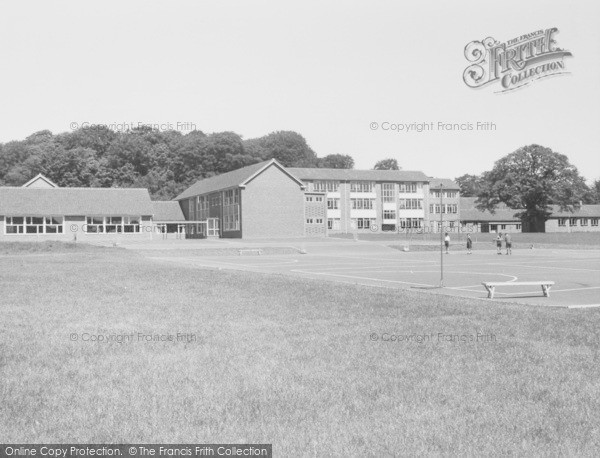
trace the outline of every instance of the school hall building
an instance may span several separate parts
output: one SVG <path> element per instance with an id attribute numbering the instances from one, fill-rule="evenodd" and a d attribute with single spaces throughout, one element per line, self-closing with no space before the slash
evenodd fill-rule
<path id="1" fill-rule="evenodd" d="M 537 227 L 528 227 L 519 219 L 514 216 L 519 210 L 507 208 L 504 204 L 500 204 L 494 213 L 478 210 L 475 203 L 478 198 L 472 197 L 464 197 L 460 199 L 461 215 L 461 227 L 463 231 L 476 232 L 580 232 L 600 232 L 599 222 L 600 218 L 600 205 L 591 205 L 581 204 L 573 210 L 573 212 L 561 210 L 559 205 L 551 205 L 551 214 L 545 222 Z"/>
<path id="2" fill-rule="evenodd" d="M 324 236 L 328 234 L 392 231 L 440 231 L 439 217 L 444 216 L 444 225 L 459 226 L 459 186 L 450 180 L 433 179 L 418 171 L 366 170 L 311 168 L 286 168 L 273 159 L 199 181 L 176 197 L 187 220 L 208 222 L 188 226 L 188 237 L 272 238 L 279 237 Z M 440 189 L 444 200 L 440 205 Z"/>
<path id="3" fill-rule="evenodd" d="M 177 202 L 152 202 L 146 188 L 76 188 L 60 187 L 42 175 L 38 175 L 21 187 L 0 187 L 0 240 L 7 241 L 58 240 L 67 241 L 80 240 L 89 242 L 107 240 L 116 241 L 123 240 L 159 238 L 159 234 L 167 231 L 170 223 L 172 232 L 182 231 L 185 220 Z"/>

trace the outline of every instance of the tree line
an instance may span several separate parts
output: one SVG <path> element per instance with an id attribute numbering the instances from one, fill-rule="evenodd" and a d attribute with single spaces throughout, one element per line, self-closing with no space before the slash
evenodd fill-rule
<path id="1" fill-rule="evenodd" d="M 259 138 L 245 139 L 233 132 L 222 132 L 207 134 L 197 130 L 184 134 L 178 131 L 163 131 L 146 126 L 135 128 L 125 132 L 117 132 L 105 127 L 97 126 L 54 135 L 46 130 L 38 132 L 21 141 L 13 141 L 0 145 L 0 186 L 20 186 L 40 172 L 62 187 L 143 187 L 148 189 L 154 200 L 169 200 L 198 180 L 220 174 L 259 162 L 274 158 L 287 167 L 308 167 L 353 169 L 354 161 L 350 155 L 334 154 L 318 157 L 301 134 L 291 131 L 277 131 Z M 479 175 L 465 174 L 455 179 L 463 196 L 477 197 L 477 204 L 480 209 L 494 210 L 500 204 L 519 210 L 518 215 L 525 219 L 545 219 L 549 215 L 550 205 L 555 204 L 564 209 L 575 209 L 580 202 L 587 204 L 600 204 L 600 179 L 590 187 L 565 155 L 539 145 L 527 145 L 497 161 L 492 169 Z M 377 170 L 400 170 L 397 158 L 379 160 L 373 167 Z"/>
<path id="2" fill-rule="evenodd" d="M 21 186 L 40 172 L 61 187 L 141 187 L 148 188 L 153 199 L 171 199 L 198 180 L 273 158 L 288 167 L 354 168 L 354 159 L 348 155 L 332 154 L 320 158 L 310 147 L 302 135 L 291 131 L 277 131 L 259 138 L 245 139 L 233 132 L 222 132 L 207 134 L 200 131 L 194 131 L 184 134 L 178 131 L 163 131 L 144 126 L 124 132 L 117 132 L 101 126 L 92 128 L 81 128 L 72 132 L 55 134 L 47 130 L 38 132 L 21 141 L 13 141 L 0 145 L 0 186 Z"/>

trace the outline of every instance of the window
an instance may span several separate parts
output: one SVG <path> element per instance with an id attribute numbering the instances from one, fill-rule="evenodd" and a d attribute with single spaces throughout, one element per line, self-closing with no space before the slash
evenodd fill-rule
<path id="1" fill-rule="evenodd" d="M 223 194 L 223 205 L 231 205 L 238 204 L 239 202 L 239 189 L 229 189 L 231 190 L 224 191 Z"/>
<path id="2" fill-rule="evenodd" d="M 506 224 L 502 224 L 501 226 L 501 230 L 506 230 Z"/>
<path id="3" fill-rule="evenodd" d="M 384 210 L 383 213 L 383 219 L 389 220 L 390 219 L 395 220 L 396 218 L 396 211 L 394 210 Z"/>
<path id="4" fill-rule="evenodd" d="M 197 209 L 196 220 L 206 220 L 209 216 L 209 200 L 208 196 L 198 196 L 197 201 Z M 235 190 L 238 195 L 239 197 L 239 190 Z"/>
<path id="5" fill-rule="evenodd" d="M 517 230 L 521 230 L 522 226 L 521 224 L 516 224 L 516 228 Z"/>
<path id="6" fill-rule="evenodd" d="M 399 208 L 402 209 L 422 209 L 423 207 L 423 200 L 421 199 L 399 199 Z"/>
<path id="7" fill-rule="evenodd" d="M 313 196 L 306 196 L 306 202 L 313 202 Z"/>
<path id="8" fill-rule="evenodd" d="M 340 230 L 340 219 L 336 218 L 329 218 L 327 221 L 327 226 L 329 230 Z"/>
<path id="9" fill-rule="evenodd" d="M 236 231 L 240 229 L 240 210 L 239 206 L 240 196 L 240 189 L 231 189 L 223 192 L 223 231 Z M 208 217 L 208 211 L 205 216 Z"/>
<path id="10" fill-rule="evenodd" d="M 86 219 L 86 223 L 83 228 L 85 233 L 140 233 L 140 217 L 107 216 L 103 217 L 92 217 L 88 216 Z"/>
<path id="11" fill-rule="evenodd" d="M 313 183 L 313 187 L 314 191 L 327 192 L 338 192 L 339 188 L 339 182 L 337 181 L 316 181 Z"/>
<path id="12" fill-rule="evenodd" d="M 316 196 L 315 199 L 316 202 L 323 202 L 323 197 L 321 196 Z"/>
<path id="13" fill-rule="evenodd" d="M 321 218 L 316 218 L 315 223 L 318 224 L 322 225 L 323 223 L 323 219 Z"/>
<path id="14" fill-rule="evenodd" d="M 447 204 L 446 207 L 446 213 L 452 213 L 456 214 L 458 211 L 458 205 L 456 204 Z"/>
<path id="15" fill-rule="evenodd" d="M 598 218 L 592 218 L 591 221 L 591 226 L 598 226 Z"/>
<path id="16" fill-rule="evenodd" d="M 327 201 L 327 208 L 331 210 L 335 210 L 339 209 L 339 203 L 340 199 L 330 198 L 328 198 Z"/>
<path id="17" fill-rule="evenodd" d="M 312 218 L 307 218 L 306 221 L 307 224 L 314 224 L 314 219 Z"/>
<path id="18" fill-rule="evenodd" d="M 440 197 L 440 192 L 439 190 L 437 191 L 431 191 L 430 194 L 432 197 L 435 197 L 439 199 Z"/>
<path id="19" fill-rule="evenodd" d="M 406 182 L 402 182 L 400 183 L 399 184 L 399 193 L 416 193 L 417 191 L 417 183 Z"/>
<path id="20" fill-rule="evenodd" d="M 382 198 L 383 202 L 394 202 L 395 200 L 395 185 L 392 183 L 383 183 L 382 186 Z"/>
<path id="21" fill-rule="evenodd" d="M 586 218 L 581 218 L 581 222 L 580 225 L 583 226 L 587 226 L 588 224 L 588 219 Z"/>
<path id="22" fill-rule="evenodd" d="M 35 217 L 30 216 L 22 217 L 10 217 L 10 216 L 5 219 L 6 234 L 50 234 L 63 233 L 63 217 L 51 217 L 47 216 Z"/>
<path id="23" fill-rule="evenodd" d="M 457 196 L 457 192 L 455 191 L 448 191 L 444 193 L 444 197 L 451 198 L 456 198 Z"/>
<path id="24" fill-rule="evenodd" d="M 371 182 L 364 182 L 360 181 L 362 182 L 351 182 L 351 192 L 373 192 L 373 183 Z"/>
<path id="25" fill-rule="evenodd" d="M 371 226 L 375 221 L 375 219 L 369 218 L 355 218 L 357 219 L 352 219 L 355 228 L 358 229 L 369 229 Z"/>
<path id="26" fill-rule="evenodd" d="M 357 198 L 359 199 L 351 199 L 351 208 L 354 209 L 364 209 L 369 210 L 374 208 L 375 206 L 375 200 L 373 199 L 363 199 Z"/>
<path id="27" fill-rule="evenodd" d="M 577 218 L 569 218 L 569 225 L 572 226 L 577 226 Z"/>
<path id="28" fill-rule="evenodd" d="M 412 229 L 410 228 L 418 229 L 422 228 L 423 224 L 423 219 L 421 218 L 402 218 L 398 221 L 400 221 L 400 228 L 405 229 Z"/>
<path id="29" fill-rule="evenodd" d="M 429 209 L 429 213 L 434 213 L 434 204 L 430 204 Z"/>
<path id="30" fill-rule="evenodd" d="M 566 226 L 566 218 L 559 218 L 558 221 L 558 226 Z"/>

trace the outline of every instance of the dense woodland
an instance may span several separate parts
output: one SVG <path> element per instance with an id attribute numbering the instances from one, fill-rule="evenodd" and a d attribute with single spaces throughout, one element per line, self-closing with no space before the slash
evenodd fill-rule
<path id="1" fill-rule="evenodd" d="M 193 131 L 185 135 L 177 131 L 161 131 L 147 127 L 138 128 L 125 132 L 116 132 L 106 128 L 84 128 L 71 132 L 54 135 L 49 131 L 40 131 L 23 140 L 0 144 L 0 186 L 20 186 L 40 172 L 60 186 L 69 187 L 144 187 L 149 189 L 153 199 L 171 199 L 197 180 L 226 172 L 268 159 L 275 158 L 285 166 L 303 167 L 353 168 L 354 162 L 350 156 L 334 154 L 319 158 L 300 134 L 288 131 L 275 132 L 260 138 L 243 140 L 241 136 L 233 132 L 223 132 L 208 134 L 198 131 Z"/>
<path id="2" fill-rule="evenodd" d="M 185 135 L 178 131 L 161 131 L 147 126 L 120 133 L 100 126 L 55 135 L 46 130 L 35 133 L 24 140 L 0 144 L 0 186 L 20 186 L 40 172 L 60 186 L 69 187 L 141 187 L 148 188 L 154 200 L 171 199 L 197 180 L 230 171 L 248 165 L 273 158 L 290 167 L 354 168 L 354 161 L 351 156 L 334 153 L 320 158 L 310 147 L 302 135 L 291 131 L 278 131 L 259 138 L 245 139 L 233 132 L 206 133 L 193 131 Z M 531 191 L 536 193 L 546 186 L 550 198 L 545 204 L 580 200 L 586 203 L 600 203 L 600 181 L 596 180 L 590 188 L 566 157 L 538 145 L 529 145 L 498 161 L 495 168 L 514 155 L 521 161 L 514 171 L 504 169 L 494 175 L 492 171 L 479 175 L 466 174 L 456 178 L 463 196 L 478 196 L 492 207 L 500 201 L 514 200 L 514 194 L 526 194 L 522 184 L 531 178 Z M 499 191 L 510 175 L 519 183 L 518 189 L 514 188 L 501 200 L 488 195 L 491 188 Z M 544 175 L 523 176 L 523 162 L 532 160 L 544 165 Z M 373 169 L 400 169 L 397 159 L 391 158 L 377 162 Z M 554 196 L 558 182 L 564 191 Z M 558 173 L 568 173 L 567 179 Z M 547 183 L 539 189 L 541 182 Z M 509 202 L 514 205 L 524 203 Z"/>

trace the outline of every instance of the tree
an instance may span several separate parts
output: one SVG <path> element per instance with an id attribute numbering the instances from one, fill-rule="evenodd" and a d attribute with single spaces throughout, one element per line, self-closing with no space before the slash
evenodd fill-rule
<path id="1" fill-rule="evenodd" d="M 374 170 L 400 170 L 400 168 L 396 159 L 392 158 L 387 158 L 389 159 L 384 159 L 377 162 L 374 167 Z"/>
<path id="2" fill-rule="evenodd" d="M 460 192 L 461 196 L 466 197 L 476 197 L 480 194 L 482 183 L 481 184 L 482 177 L 479 175 L 475 175 L 465 174 L 455 179 L 458 184 L 460 188 Z"/>
<path id="3" fill-rule="evenodd" d="M 592 186 L 588 188 L 588 191 L 584 197 L 583 201 L 587 204 L 600 204 L 600 179 L 596 179 L 593 183 Z"/>
<path id="4" fill-rule="evenodd" d="M 351 156 L 347 155 L 337 154 L 330 154 L 318 160 L 318 167 L 321 168 L 346 169 L 352 169 L 354 166 L 354 160 Z"/>
<path id="5" fill-rule="evenodd" d="M 497 161 L 492 170 L 483 174 L 482 187 L 476 204 L 479 209 L 487 209 L 493 213 L 498 204 L 503 203 L 509 208 L 519 210 L 515 215 L 522 219 L 529 231 L 541 231 L 551 211 L 550 204 L 558 205 L 562 211 L 573 211 L 582 199 L 586 190 L 585 180 L 579 174 L 577 168 L 570 163 L 566 155 L 554 152 L 550 149 L 539 145 L 532 144 L 521 148 Z"/>
<path id="6" fill-rule="evenodd" d="M 274 158 L 280 162 L 283 166 L 290 167 L 313 167 L 317 165 L 318 160 L 314 151 L 310 148 L 302 135 L 292 131 L 277 131 L 269 134 L 258 139 L 248 140 L 245 143 L 246 150 L 253 156 L 259 155 L 262 160 Z"/>

